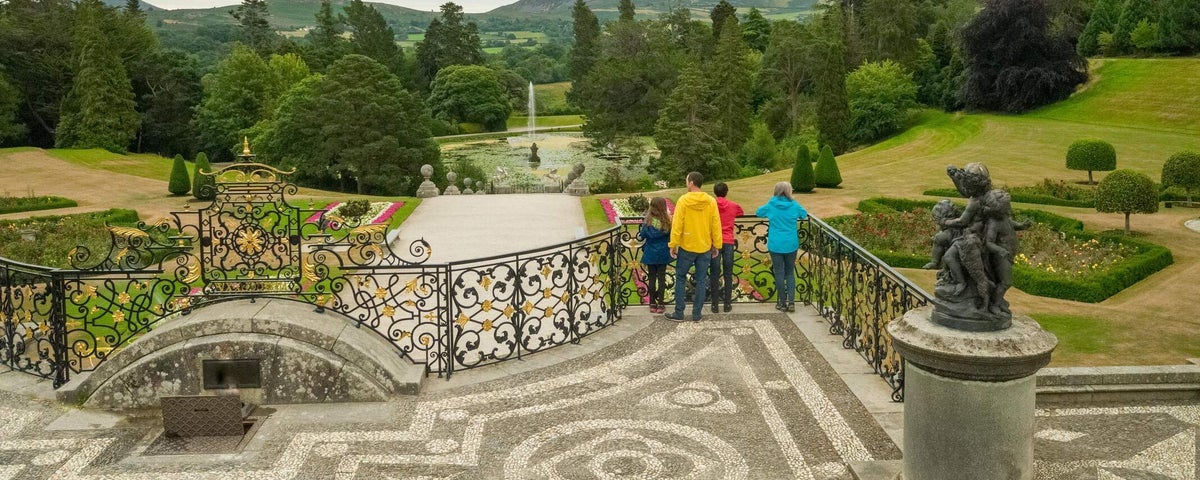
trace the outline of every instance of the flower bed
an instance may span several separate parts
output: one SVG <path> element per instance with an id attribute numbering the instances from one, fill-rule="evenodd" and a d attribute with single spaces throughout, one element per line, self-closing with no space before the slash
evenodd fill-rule
<path id="1" fill-rule="evenodd" d="M 29 196 L 27 197 L 0 197 L 0 214 L 53 209 L 72 207 L 77 206 L 76 202 L 67 198 L 52 196 Z"/>
<path id="2" fill-rule="evenodd" d="M 1014 266 L 1014 286 L 1030 294 L 1088 302 L 1099 302 L 1174 262 L 1170 251 L 1158 245 L 1122 236 L 1097 235 L 1084 232 L 1080 221 L 1036 210 L 1015 210 L 1014 217 L 1032 219 L 1036 224 L 1030 229 L 1020 232 L 1021 244 Z M 893 267 L 920 268 L 929 260 L 933 234 L 937 231 L 929 212 L 935 202 L 877 198 L 865 200 L 859 204 L 859 211 L 872 212 L 827 219 L 828 223 Z"/>
<path id="3" fill-rule="evenodd" d="M 344 219 L 348 225 L 359 226 L 357 225 L 380 224 L 388 223 L 395 212 L 404 205 L 403 202 L 371 202 L 368 212 L 362 216 L 354 218 L 348 218 Z M 306 223 L 318 223 L 322 214 L 326 214 L 327 218 L 340 217 L 339 210 L 344 204 L 340 202 L 333 202 L 320 211 L 315 213 L 306 220 Z M 340 225 L 335 221 L 329 226 L 335 230 L 342 228 L 347 225 Z"/>
<path id="4" fill-rule="evenodd" d="M 109 249 L 112 238 L 107 226 L 132 226 L 138 223 L 137 211 L 113 209 L 108 211 L 60 216 L 48 216 L 9 221 L 0 221 L 0 257 L 26 263 L 58 268 L 70 268 L 68 253 L 80 244 L 101 258 Z M 29 241 L 21 239 L 24 233 L 32 234 L 37 240 Z"/>
<path id="5" fill-rule="evenodd" d="M 635 217 L 639 218 L 644 217 L 645 212 L 638 212 L 631 208 L 627 199 L 622 198 L 614 199 L 603 198 L 599 200 L 605 211 L 607 218 L 610 223 L 616 223 L 617 217 Z M 667 207 L 669 212 L 673 214 L 674 207 L 673 200 L 666 199 Z"/>

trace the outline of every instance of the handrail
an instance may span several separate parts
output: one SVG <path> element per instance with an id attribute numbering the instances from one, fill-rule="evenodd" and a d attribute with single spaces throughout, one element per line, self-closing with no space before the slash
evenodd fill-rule
<path id="1" fill-rule="evenodd" d="M 933 296 L 894 269 L 889 265 L 874 255 L 867 249 L 859 245 L 851 239 L 843 235 L 837 230 L 816 216 L 809 215 L 809 219 L 827 231 L 836 232 L 840 240 L 845 242 L 858 253 L 861 254 L 873 263 L 878 264 L 884 272 L 888 273 L 892 277 L 914 291 L 927 300 L 932 300 Z"/>

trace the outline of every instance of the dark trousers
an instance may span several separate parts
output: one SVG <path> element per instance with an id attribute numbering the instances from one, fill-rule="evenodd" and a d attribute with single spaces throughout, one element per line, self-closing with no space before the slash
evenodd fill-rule
<path id="1" fill-rule="evenodd" d="M 654 306 L 660 306 L 664 305 L 664 300 L 666 264 L 659 264 L 657 265 L 647 264 L 647 273 L 648 295 L 649 305 Z"/>
<path id="2" fill-rule="evenodd" d="M 735 244 L 724 244 L 718 252 L 718 256 L 712 259 L 709 272 L 709 294 L 712 306 L 716 308 L 721 301 L 726 305 L 731 305 L 732 292 L 735 287 L 733 283 L 734 274 L 733 270 L 735 258 Z"/>
<path id="3" fill-rule="evenodd" d="M 679 248 L 677 252 L 677 258 L 675 276 L 675 315 L 679 317 L 683 316 L 685 308 L 685 296 L 688 271 L 695 267 L 694 279 L 696 287 L 693 302 L 693 320 L 699 320 L 702 314 L 705 297 L 708 273 L 711 256 L 709 252 L 695 253 Z"/>
<path id="4" fill-rule="evenodd" d="M 777 293 L 778 305 L 786 305 L 793 304 L 795 300 L 796 281 L 795 276 L 795 264 L 797 252 L 794 251 L 789 253 L 778 253 L 770 252 L 770 256 Z"/>

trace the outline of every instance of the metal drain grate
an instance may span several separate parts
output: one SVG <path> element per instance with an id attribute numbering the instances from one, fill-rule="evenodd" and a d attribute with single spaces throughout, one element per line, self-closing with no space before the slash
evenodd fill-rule
<path id="1" fill-rule="evenodd" d="M 182 437 L 170 435 L 164 431 L 143 451 L 142 456 L 165 455 L 219 454 L 239 453 L 257 431 L 265 417 L 259 417 L 251 416 L 242 421 L 244 434 L 240 435 Z"/>

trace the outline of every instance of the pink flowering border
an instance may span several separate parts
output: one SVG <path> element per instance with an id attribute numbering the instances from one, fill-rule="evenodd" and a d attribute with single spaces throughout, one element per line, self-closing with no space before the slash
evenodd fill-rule
<path id="1" fill-rule="evenodd" d="M 618 217 L 615 206 L 613 204 L 611 199 L 605 198 L 598 199 L 605 212 L 608 222 L 615 224 Z M 674 202 L 670 199 L 666 200 L 668 212 L 673 214 L 674 210 Z"/>
<path id="2" fill-rule="evenodd" d="M 377 215 L 366 224 L 378 224 L 387 222 L 398 210 L 404 206 L 404 202 L 390 202 L 389 206 L 385 208 Z M 341 202 L 332 202 L 309 217 L 305 223 L 314 223 L 318 222 L 322 214 L 335 208 L 341 204 Z"/>

